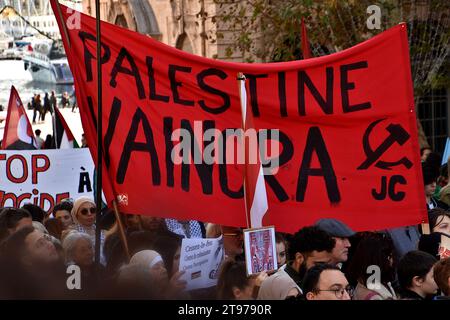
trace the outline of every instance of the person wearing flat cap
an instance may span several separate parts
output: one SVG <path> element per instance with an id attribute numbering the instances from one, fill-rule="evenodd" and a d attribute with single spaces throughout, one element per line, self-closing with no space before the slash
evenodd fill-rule
<path id="1" fill-rule="evenodd" d="M 335 241 L 335 245 L 332 251 L 332 259 L 331 264 L 338 266 L 347 261 L 349 249 L 351 245 L 349 238 L 356 234 L 355 232 L 342 222 L 336 219 L 329 218 L 325 218 L 317 221 L 315 225 L 320 229 L 324 231 L 330 235 Z"/>

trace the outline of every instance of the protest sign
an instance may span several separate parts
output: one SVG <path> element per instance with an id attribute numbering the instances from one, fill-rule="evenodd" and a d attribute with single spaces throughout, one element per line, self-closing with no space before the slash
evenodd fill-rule
<path id="1" fill-rule="evenodd" d="M 278 269 L 276 249 L 275 230 L 273 227 L 264 227 L 266 228 L 248 229 L 244 230 L 244 242 L 247 276 L 265 271 L 269 272 Z"/>
<path id="2" fill-rule="evenodd" d="M 26 203 L 33 203 L 50 212 L 56 204 L 67 198 L 75 199 L 81 196 L 88 196 L 92 197 L 94 165 L 88 148 L 76 149 L 38 150 L 0 150 L 0 207 L 12 206 L 19 207 Z"/>
<path id="3" fill-rule="evenodd" d="M 280 232 L 293 232 L 324 217 L 340 219 L 356 231 L 380 229 L 419 224 L 427 220 L 414 105 L 406 24 L 400 24 L 354 47 L 331 55 L 300 61 L 259 64 L 234 63 L 208 59 L 183 52 L 141 34 L 102 22 L 102 57 L 96 57 L 95 18 L 79 13 L 80 28 L 68 28 L 62 35 L 70 66 L 73 73 L 82 122 L 95 161 L 97 150 L 97 59 L 101 60 L 103 78 L 102 133 L 104 143 L 103 188 L 109 204 L 116 198 L 121 212 L 180 219 L 206 221 L 229 226 L 245 226 L 244 187 L 244 164 L 228 160 L 228 155 L 236 149 L 234 132 L 243 127 L 236 76 L 240 72 L 244 73 L 248 82 L 248 98 L 258 134 L 266 132 L 265 138 L 260 137 L 260 147 L 276 144 L 278 151 L 261 154 L 269 208 L 263 219 L 263 225 L 274 225 Z M 62 5 L 62 18 L 58 22 L 61 31 L 74 12 Z M 55 1 L 51 2 L 56 13 Z M 184 162 L 176 162 L 179 156 Z"/>
<path id="4" fill-rule="evenodd" d="M 216 239 L 212 238 L 202 239 L 198 238 L 190 239 L 185 238 L 182 240 L 182 244 L 180 256 L 180 271 L 185 271 L 185 274 L 179 279 L 187 281 L 186 291 L 202 288 L 207 288 L 217 284 L 219 268 L 224 258 L 223 241 L 222 236 Z"/>

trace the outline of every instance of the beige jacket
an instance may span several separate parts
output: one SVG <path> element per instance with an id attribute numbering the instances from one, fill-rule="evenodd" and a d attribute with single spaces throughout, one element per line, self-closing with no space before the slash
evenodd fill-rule
<path id="1" fill-rule="evenodd" d="M 382 284 L 379 285 L 379 287 L 371 290 L 365 286 L 358 282 L 358 284 L 355 289 L 353 297 L 353 300 L 397 300 L 397 296 L 390 283 L 389 282 L 387 287 Z"/>

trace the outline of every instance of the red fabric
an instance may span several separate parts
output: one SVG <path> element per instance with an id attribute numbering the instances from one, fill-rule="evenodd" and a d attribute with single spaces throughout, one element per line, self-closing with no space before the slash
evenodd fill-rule
<path id="1" fill-rule="evenodd" d="M 29 120 L 18 93 L 14 86 L 12 86 L 10 95 L 4 132 L 1 148 L 5 150 L 8 148 L 21 149 L 25 148 L 27 144 L 30 146 L 26 149 L 35 149 L 37 145 L 35 139 L 31 124 L 30 124 Z M 13 147 L 13 145 L 18 142 L 24 142 L 18 147 Z"/>
<path id="2" fill-rule="evenodd" d="M 55 112 L 55 116 L 60 120 L 56 120 L 60 122 L 61 122 L 63 128 L 66 133 L 69 143 L 75 141 L 73 134 L 70 129 L 61 113 L 57 107 L 54 108 Z M 64 134 L 64 132 L 61 133 Z M 55 133 L 56 135 L 56 132 Z"/>
<path id="3" fill-rule="evenodd" d="M 170 165 L 171 144 L 164 137 L 182 125 L 194 127 L 194 121 L 214 121 L 209 124 L 221 130 L 241 127 L 242 121 L 236 78 L 237 72 L 244 72 L 249 80 L 251 104 L 256 128 L 279 129 L 282 133 L 282 163 L 277 174 L 266 178 L 270 221 L 280 231 L 293 232 L 324 217 L 340 219 L 356 230 L 370 230 L 416 224 L 426 220 L 425 199 L 421 171 L 410 69 L 406 25 L 401 24 L 352 48 L 332 55 L 294 62 L 259 64 L 232 63 L 209 59 L 182 52 L 143 35 L 102 22 L 103 131 L 108 167 L 104 166 L 103 184 L 108 202 L 117 197 L 121 212 L 197 220 L 233 226 L 246 226 L 243 193 L 243 166 L 238 164 L 193 166 Z M 91 152 L 96 160 L 96 131 L 95 127 L 97 90 L 95 19 L 81 13 L 81 29 L 68 29 L 71 45 L 64 39 L 72 72 L 83 125 Z M 366 161 L 372 151 L 382 147 L 386 139 L 389 147 L 373 161 Z M 73 13 L 61 5 L 65 21 Z M 120 52 L 128 54 L 122 61 L 118 58 Z M 128 157 L 124 149 L 135 147 Z M 389 143 L 389 136 L 397 137 L 395 143 Z M 137 126 L 131 126 L 134 118 Z"/>
<path id="4" fill-rule="evenodd" d="M 307 34 L 307 30 L 304 21 L 303 17 L 301 20 L 301 45 L 302 49 L 303 59 L 308 59 L 313 57 L 311 53 L 308 39 Z"/>

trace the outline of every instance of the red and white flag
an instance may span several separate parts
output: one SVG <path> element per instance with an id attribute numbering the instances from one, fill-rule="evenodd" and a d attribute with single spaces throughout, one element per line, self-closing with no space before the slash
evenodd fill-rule
<path id="1" fill-rule="evenodd" d="M 54 124 L 53 122 L 54 137 L 57 149 L 77 148 L 79 147 L 70 129 L 61 113 L 57 107 L 55 107 L 54 114 Z"/>
<path id="2" fill-rule="evenodd" d="M 263 170 L 259 155 L 259 148 L 249 148 L 249 144 L 244 140 L 245 168 L 244 187 L 246 206 L 246 213 L 250 220 L 250 228 L 258 228 L 263 226 L 263 218 L 268 209 L 268 203 Z M 251 109 L 247 112 L 247 95 L 245 75 L 238 73 L 238 81 L 242 114 L 244 133 L 248 130 L 255 130 L 253 116 Z M 255 152 L 258 154 L 252 159 L 256 159 L 256 163 L 250 163 L 250 152 Z"/>
<path id="3" fill-rule="evenodd" d="M 16 89 L 12 85 L 8 107 L 3 139 L 1 145 L 1 149 L 6 150 L 6 149 L 13 150 L 22 150 L 37 149 L 37 143 L 29 120 L 18 93 Z"/>

